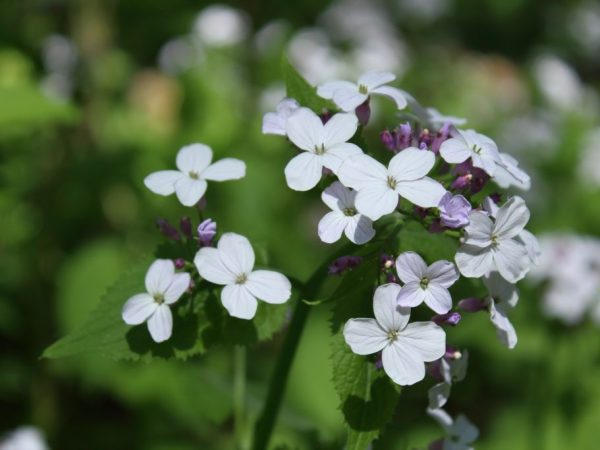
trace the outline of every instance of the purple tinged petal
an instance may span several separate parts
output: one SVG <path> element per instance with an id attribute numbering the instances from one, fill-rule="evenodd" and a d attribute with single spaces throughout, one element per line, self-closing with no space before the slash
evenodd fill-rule
<path id="1" fill-rule="evenodd" d="M 362 126 L 366 126 L 368 123 L 371 115 L 371 111 L 369 103 L 369 98 L 367 98 L 367 100 L 357 107 L 355 110 L 356 117 L 358 118 L 359 122 Z"/>
<path id="2" fill-rule="evenodd" d="M 197 229 L 199 239 L 201 246 L 205 247 L 212 245 L 212 241 L 215 236 L 217 232 L 217 226 L 216 222 L 209 218 L 200 223 Z"/>
<path id="3" fill-rule="evenodd" d="M 440 213 L 440 224 L 449 228 L 462 228 L 469 224 L 469 214 L 472 209 L 471 205 L 467 199 L 461 195 L 453 195 L 448 191 L 441 200 L 438 206 Z"/>

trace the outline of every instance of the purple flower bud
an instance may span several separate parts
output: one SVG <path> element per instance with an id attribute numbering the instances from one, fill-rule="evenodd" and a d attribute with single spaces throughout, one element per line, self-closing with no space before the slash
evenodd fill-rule
<path id="1" fill-rule="evenodd" d="M 360 105 L 355 109 L 355 113 L 361 125 L 365 126 L 368 124 L 371 114 L 371 112 L 369 102 L 369 98 L 367 98 L 367 100 Z"/>
<path id="2" fill-rule="evenodd" d="M 207 205 L 207 201 L 205 196 L 203 196 L 196 205 L 199 211 L 203 211 L 206 207 Z"/>
<path id="3" fill-rule="evenodd" d="M 188 217 L 182 217 L 180 221 L 180 229 L 184 236 L 189 237 L 187 238 L 192 238 L 192 226 L 191 219 Z"/>
<path id="4" fill-rule="evenodd" d="M 201 223 L 200 224 L 197 229 L 199 240 L 201 246 L 211 246 L 213 238 L 216 234 L 217 230 L 217 224 L 212 219 L 208 218 Z"/>
<path id="5" fill-rule="evenodd" d="M 462 228 L 469 224 L 469 214 L 472 208 L 471 205 L 467 199 L 461 195 L 453 195 L 448 191 L 442 198 L 438 206 L 440 213 L 440 217 L 441 225 L 450 228 Z"/>
<path id="6" fill-rule="evenodd" d="M 464 189 L 470 185 L 471 183 L 471 179 L 474 177 L 469 173 L 464 175 L 459 176 L 452 182 L 451 187 L 453 189 L 460 190 Z"/>
<path id="7" fill-rule="evenodd" d="M 430 376 L 435 379 L 439 381 L 443 381 L 443 377 L 441 369 L 441 359 L 439 359 L 432 362 L 427 365 L 427 371 Z"/>
<path id="8" fill-rule="evenodd" d="M 396 140 L 396 150 L 398 151 L 402 150 L 411 146 L 413 138 L 412 131 L 410 124 L 408 122 L 404 124 L 400 124 L 398 129 L 396 133 L 397 133 Z"/>
<path id="9" fill-rule="evenodd" d="M 450 137 L 451 123 L 446 122 L 440 129 L 437 133 L 431 144 L 431 148 L 434 153 L 438 154 L 442 143 Z"/>
<path id="10" fill-rule="evenodd" d="M 443 357 L 446 361 L 453 361 L 462 358 L 462 353 L 455 347 L 451 346 L 447 346 L 446 351 Z"/>
<path id="11" fill-rule="evenodd" d="M 337 259 L 330 264 L 329 269 L 329 274 L 340 274 L 345 270 L 354 268 L 358 266 L 362 262 L 363 258 L 359 256 L 347 255 L 348 256 L 343 256 Z"/>
<path id="12" fill-rule="evenodd" d="M 174 260 L 174 264 L 176 269 L 183 269 L 185 266 L 185 260 L 182 258 L 178 258 Z"/>
<path id="13" fill-rule="evenodd" d="M 162 218 L 157 218 L 156 223 L 161 233 L 168 238 L 176 241 L 180 240 L 180 235 L 176 228 L 172 225 L 166 220 Z"/>
<path id="14" fill-rule="evenodd" d="M 419 135 L 418 139 L 419 143 L 418 147 L 421 149 L 428 149 L 432 141 L 432 136 L 428 129 L 423 129 Z"/>
<path id="15" fill-rule="evenodd" d="M 397 276 L 392 272 L 388 272 L 387 274 L 386 272 L 386 279 L 387 283 L 394 283 L 398 284 L 399 282 L 399 280 Z"/>
<path id="16" fill-rule="evenodd" d="M 444 325 L 455 326 L 459 323 L 461 319 L 461 315 L 457 312 L 448 312 L 450 313 L 436 315 L 431 318 L 433 322 L 440 326 Z"/>
<path id="17" fill-rule="evenodd" d="M 376 369 L 379 370 L 383 369 L 383 366 L 382 355 L 380 351 L 376 356 L 375 365 Z"/>
<path id="18" fill-rule="evenodd" d="M 458 308 L 466 312 L 476 312 L 481 311 L 486 309 L 486 305 L 481 299 L 477 298 L 466 298 L 458 301 Z"/>
<path id="19" fill-rule="evenodd" d="M 386 129 L 386 130 L 382 131 L 379 136 L 382 143 L 390 150 L 395 150 L 395 140 L 394 135 L 390 131 Z"/>

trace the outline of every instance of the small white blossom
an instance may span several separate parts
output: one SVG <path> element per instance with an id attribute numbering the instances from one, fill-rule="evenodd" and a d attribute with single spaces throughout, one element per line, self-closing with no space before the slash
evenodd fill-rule
<path id="1" fill-rule="evenodd" d="M 320 221 L 318 227 L 318 233 L 320 238 L 323 242 L 330 243 L 338 241 L 341 237 L 343 232 L 351 242 L 357 244 L 364 244 L 373 238 L 375 234 L 371 220 L 357 211 L 355 205 L 356 191 L 344 187 L 339 181 L 335 181 L 320 195 L 323 201 L 332 211 L 326 214 Z"/>
<path id="2" fill-rule="evenodd" d="M 289 98 L 285 98 L 278 103 L 276 110 L 276 112 L 269 112 L 264 115 L 262 125 L 262 134 L 268 134 L 286 136 L 286 123 L 288 118 L 301 107 L 295 99 Z"/>
<path id="3" fill-rule="evenodd" d="M 516 286 L 506 281 L 497 272 L 493 272 L 482 279 L 488 290 L 489 296 L 485 299 L 490 313 L 490 319 L 496 329 L 498 339 L 506 346 L 511 349 L 515 347 L 518 341 L 516 332 L 513 325 L 508 318 L 508 312 L 516 306 L 519 298 Z"/>
<path id="4" fill-rule="evenodd" d="M 353 137 L 358 127 L 358 120 L 354 114 L 339 113 L 330 118 L 328 122 L 324 125 L 319 117 L 311 109 L 301 107 L 286 120 L 286 133 L 291 142 L 303 151 L 292 159 L 285 168 L 285 174 L 287 183 L 290 188 L 299 191 L 307 191 L 316 186 L 322 175 L 323 167 L 332 170 L 335 174 L 345 159 L 354 155 L 362 154 L 362 151 L 357 145 L 346 142 Z"/>
<path id="5" fill-rule="evenodd" d="M 359 155 L 348 158 L 341 167 L 338 173 L 338 177 L 343 184 L 358 191 L 356 199 L 356 205 L 359 212 L 374 220 L 394 211 L 399 201 L 398 194 L 416 205 L 423 207 L 436 207 L 446 192 L 442 185 L 426 175 L 432 168 L 435 162 L 435 155 L 429 151 L 410 147 L 393 156 L 387 168 L 369 155 Z"/>
<path id="6" fill-rule="evenodd" d="M 350 319 L 345 325 L 343 332 L 346 343 L 350 346 L 353 352 L 360 355 L 367 355 L 382 351 L 382 361 L 385 372 L 394 382 L 400 385 L 412 385 L 422 380 L 425 375 L 425 362 L 430 362 L 440 358 L 445 352 L 445 333 L 442 328 L 432 322 L 414 322 L 409 324 L 410 308 L 401 308 L 397 306 L 397 297 L 401 289 L 397 284 L 390 283 L 378 287 L 375 292 L 373 306 L 375 319 L 369 318 Z"/>
<path id="7" fill-rule="evenodd" d="M 285 303 L 291 297 L 291 283 L 283 274 L 268 270 L 253 270 L 255 259 L 255 254 L 247 238 L 234 233 L 224 233 L 220 239 L 216 248 L 210 247 L 201 248 L 196 255 L 194 261 L 200 275 L 210 282 L 225 286 L 222 291 L 221 298 L 222 303 L 231 316 L 243 319 L 251 319 L 255 316 L 258 304 L 257 299 L 273 304 Z"/>
<path id="8" fill-rule="evenodd" d="M 473 450 L 472 443 L 479 437 L 479 430 L 462 414 L 458 416 L 455 420 L 447 413 L 442 409 L 428 409 L 427 413 L 443 427 L 446 433 L 446 437 L 443 441 L 442 450 Z"/>
<path id="9" fill-rule="evenodd" d="M 457 130 L 457 134 L 453 137 L 443 142 L 440 148 L 440 154 L 445 161 L 451 164 L 461 163 L 470 158 L 474 167 L 482 168 L 489 176 L 494 176 L 497 165 L 502 163 L 497 146 L 491 139 L 484 135 L 478 133 L 473 130 Z"/>
<path id="10" fill-rule="evenodd" d="M 398 305 L 402 307 L 415 307 L 424 302 L 434 311 L 438 314 L 446 314 L 452 307 L 452 300 L 448 288 L 458 280 L 459 274 L 454 264 L 444 260 L 437 261 L 428 267 L 422 258 L 415 252 L 406 252 L 399 255 L 396 261 L 396 270 L 400 279 L 404 284 L 398 298 Z"/>
<path id="11" fill-rule="evenodd" d="M 395 102 L 398 109 L 406 108 L 407 102 L 401 90 L 386 85 L 396 79 L 395 75 L 389 72 L 370 71 L 360 76 L 357 83 L 338 80 L 329 82 L 322 84 L 317 87 L 317 94 L 324 98 L 333 100 L 340 109 L 348 112 L 354 110 L 368 99 L 370 95 L 382 95 L 390 98 Z"/>
<path id="12" fill-rule="evenodd" d="M 181 148 L 177 154 L 176 161 L 177 170 L 169 170 L 156 172 L 149 175 L 144 179 L 144 184 L 153 192 L 160 195 L 166 196 L 176 193 L 179 200 L 184 206 L 194 206 L 203 196 L 207 187 L 207 180 L 214 181 L 222 181 L 239 179 L 245 176 L 246 165 L 243 161 L 232 158 L 226 158 L 211 164 L 213 154 L 211 148 L 203 144 L 192 144 Z"/>
<path id="13" fill-rule="evenodd" d="M 459 248 L 455 257 L 455 261 L 461 274 L 469 278 L 479 278 L 493 271 L 497 271 L 508 281 L 514 283 L 523 278 L 532 265 L 526 245 L 519 237 L 529 219 L 529 211 L 521 197 L 514 196 L 499 208 L 494 222 L 485 211 L 472 211 L 469 216 L 470 222 L 465 231 L 464 244 Z"/>
<path id="14" fill-rule="evenodd" d="M 152 338 L 156 342 L 162 342 L 169 339 L 172 333 L 172 314 L 169 306 L 178 300 L 190 286 L 190 275 L 186 273 L 175 273 L 175 266 L 171 260 L 159 259 L 152 264 L 146 274 L 145 281 L 146 293 L 137 294 L 128 299 L 122 310 L 122 318 L 128 325 L 138 325 L 147 321 L 147 326 Z"/>

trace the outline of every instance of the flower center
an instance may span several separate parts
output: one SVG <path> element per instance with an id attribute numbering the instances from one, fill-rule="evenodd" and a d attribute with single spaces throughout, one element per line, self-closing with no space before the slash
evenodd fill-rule
<path id="1" fill-rule="evenodd" d="M 343 209 L 343 213 L 347 216 L 353 216 L 357 214 L 357 213 L 356 209 L 352 207 L 348 207 Z"/>
<path id="2" fill-rule="evenodd" d="M 198 173 L 194 171 L 190 171 L 188 174 L 191 179 L 197 180 L 199 179 L 199 175 Z"/>
<path id="3" fill-rule="evenodd" d="M 241 274 L 236 277 L 235 282 L 237 284 L 244 284 L 247 280 L 247 275 L 245 274 Z"/>
<path id="4" fill-rule="evenodd" d="M 391 189 L 395 189 L 397 185 L 397 181 L 394 177 L 390 176 L 388 176 L 387 180 L 387 184 Z"/>
<path id="5" fill-rule="evenodd" d="M 155 302 L 160 305 L 161 304 L 163 304 L 165 300 L 163 294 L 154 294 L 153 297 Z"/>
<path id="6" fill-rule="evenodd" d="M 496 234 L 492 234 L 490 240 L 491 238 L 492 246 L 494 247 L 498 246 L 499 242 L 498 241 L 498 236 Z"/>
<path id="7" fill-rule="evenodd" d="M 322 144 L 319 146 L 315 145 L 315 154 L 320 155 L 324 154 L 326 150 L 324 144 Z"/>
<path id="8" fill-rule="evenodd" d="M 427 289 L 428 285 L 430 281 L 427 277 L 423 277 L 420 281 L 420 286 L 423 290 Z"/>
<path id="9" fill-rule="evenodd" d="M 477 145 L 474 144 L 472 147 L 473 152 L 474 152 L 479 155 L 481 153 L 482 149 L 482 148 L 477 146 Z"/>
<path id="10" fill-rule="evenodd" d="M 397 330 L 389 330 L 387 334 L 387 338 L 390 343 L 396 341 L 398 337 L 398 333 L 399 334 Z"/>
<path id="11" fill-rule="evenodd" d="M 364 85 L 360 84 L 358 88 L 359 93 L 364 95 L 368 94 L 368 87 Z"/>

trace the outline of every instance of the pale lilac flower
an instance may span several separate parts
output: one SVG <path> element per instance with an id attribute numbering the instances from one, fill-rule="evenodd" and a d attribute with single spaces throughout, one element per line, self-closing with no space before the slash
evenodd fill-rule
<path id="1" fill-rule="evenodd" d="M 168 170 L 156 172 L 149 175 L 144 179 L 144 184 L 154 193 L 165 196 L 175 193 L 180 202 L 185 206 L 193 206 L 201 199 L 207 188 L 207 181 L 222 181 L 239 179 L 245 176 L 246 167 L 243 161 L 232 158 L 226 158 L 211 164 L 213 154 L 211 148 L 203 144 L 192 144 L 181 148 L 178 153 L 176 159 L 177 170 Z"/>
<path id="2" fill-rule="evenodd" d="M 257 299 L 273 304 L 285 303 L 291 297 L 291 283 L 283 274 L 268 270 L 253 270 L 255 259 L 255 254 L 247 238 L 234 233 L 226 233 L 221 236 L 216 248 L 210 247 L 203 247 L 196 254 L 194 262 L 201 277 L 213 283 L 225 286 L 221 293 L 221 301 L 231 316 L 243 319 L 251 319 L 255 316 L 258 304 Z"/>
<path id="3" fill-rule="evenodd" d="M 358 191 L 356 198 L 356 205 L 359 212 L 374 220 L 394 211 L 399 201 L 398 196 L 402 196 L 416 205 L 427 208 L 437 206 L 446 191 L 440 183 L 426 176 L 435 163 L 435 157 L 432 152 L 415 148 L 407 148 L 393 157 L 387 167 L 368 155 L 359 155 L 348 158 L 341 167 L 338 173 L 338 177 L 343 184 Z"/>
<path id="4" fill-rule="evenodd" d="M 439 314 L 446 314 L 452 307 L 452 300 L 448 288 L 458 280 L 459 275 L 455 265 L 449 261 L 441 260 L 436 262 L 429 266 L 424 261 L 416 252 L 404 252 L 396 260 L 396 270 L 400 279 L 404 284 L 398 296 L 398 306 L 403 307 L 415 307 L 424 302 L 434 311 Z"/>
<path id="5" fill-rule="evenodd" d="M 344 186 L 338 181 L 336 181 L 323 191 L 321 197 L 323 201 L 332 211 L 326 214 L 320 221 L 318 227 L 318 233 L 320 238 L 323 242 L 330 243 L 338 241 L 341 237 L 342 233 L 352 242 L 356 244 L 364 244 L 373 238 L 375 234 L 371 220 L 357 211 L 355 205 L 356 192 Z"/>
<path id="6" fill-rule="evenodd" d="M 175 266 L 172 260 L 158 259 L 150 266 L 145 278 L 146 293 L 137 294 L 129 298 L 122 309 L 122 319 L 129 325 L 138 325 L 146 321 L 148 329 L 153 340 L 158 343 L 168 340 L 172 333 L 172 315 L 170 307 L 183 295 L 190 285 L 191 278 L 188 273 L 175 273 Z"/>
<path id="7" fill-rule="evenodd" d="M 472 208 L 468 200 L 463 195 L 453 195 L 448 191 L 442 198 L 438 206 L 440 213 L 441 226 L 442 225 L 449 228 L 461 228 L 469 224 L 469 214 Z"/>
<path id="8" fill-rule="evenodd" d="M 521 197 L 514 196 L 499 209 L 494 222 L 484 211 L 472 211 L 469 217 L 471 222 L 465 229 L 464 244 L 459 248 L 455 258 L 458 268 L 463 275 L 469 278 L 479 278 L 493 271 L 497 271 L 508 281 L 514 283 L 523 278 L 531 266 L 526 245 L 518 238 L 529 219 L 529 211 Z"/>
<path id="9" fill-rule="evenodd" d="M 440 148 L 440 154 L 445 161 L 451 164 L 461 163 L 470 158 L 474 167 L 482 168 L 489 176 L 494 176 L 497 165 L 502 162 L 496 144 L 489 138 L 472 130 L 457 130 L 457 135 L 443 142 Z"/>
<path id="10" fill-rule="evenodd" d="M 455 420 L 441 408 L 435 409 L 428 408 L 427 413 L 440 424 L 447 434 L 443 441 L 442 450 L 473 450 L 472 443 L 479 437 L 479 430 L 463 415 L 459 415 Z"/>
<path id="11" fill-rule="evenodd" d="M 386 85 L 396 79 L 395 75 L 389 72 L 384 72 L 370 71 L 360 76 L 357 83 L 337 80 L 328 82 L 317 86 L 317 94 L 324 98 L 333 100 L 339 108 L 347 112 L 352 111 L 362 104 L 368 99 L 370 95 L 381 95 L 390 98 L 395 102 L 398 109 L 406 108 L 407 102 L 401 90 Z"/>
<path id="12" fill-rule="evenodd" d="M 360 355 L 368 355 L 382 351 L 382 361 L 385 372 L 394 382 L 400 385 L 412 385 L 422 380 L 425 375 L 425 362 L 431 362 L 441 357 L 445 351 L 445 334 L 442 328 L 431 322 L 414 322 L 409 324 L 410 308 L 398 308 L 396 300 L 401 288 L 397 284 L 390 283 L 378 287 L 375 292 L 373 306 L 375 319 L 369 318 L 350 319 L 345 325 L 343 332 L 346 343 L 350 346 L 353 352 Z"/>
<path id="13" fill-rule="evenodd" d="M 493 272 L 482 279 L 488 290 L 489 296 L 485 299 L 490 313 L 490 319 L 496 329 L 498 339 L 506 346 L 511 349 L 515 347 L 517 343 L 517 335 L 513 325 L 508 318 L 508 312 L 514 308 L 518 301 L 518 292 L 515 285 L 509 283 L 505 280 L 497 272 Z"/>
<path id="14" fill-rule="evenodd" d="M 358 266 L 364 259 L 360 256 L 351 255 L 347 255 L 338 258 L 331 263 L 328 270 L 328 274 L 339 274 L 346 270 L 350 270 Z"/>
<path id="15" fill-rule="evenodd" d="M 276 112 L 269 112 L 264 115 L 262 125 L 262 134 L 268 134 L 286 136 L 286 123 L 288 118 L 301 107 L 295 99 L 289 98 L 285 98 L 278 103 L 276 110 Z"/>
<path id="16" fill-rule="evenodd" d="M 346 142 L 353 137 L 358 127 L 358 121 L 355 115 L 343 113 L 336 114 L 323 125 L 322 121 L 314 112 L 307 108 L 300 108 L 286 121 L 286 130 L 288 138 L 299 148 L 303 151 L 292 159 L 285 168 L 285 175 L 288 186 L 292 189 L 300 191 L 306 191 L 315 187 L 321 178 L 323 167 L 332 170 L 335 174 L 345 159 L 351 156 L 362 154 L 362 151 L 357 145 Z"/>
<path id="17" fill-rule="evenodd" d="M 201 246 L 212 246 L 212 241 L 215 236 L 217 232 L 217 223 L 209 218 L 199 224 L 197 231 L 199 239 Z"/>

